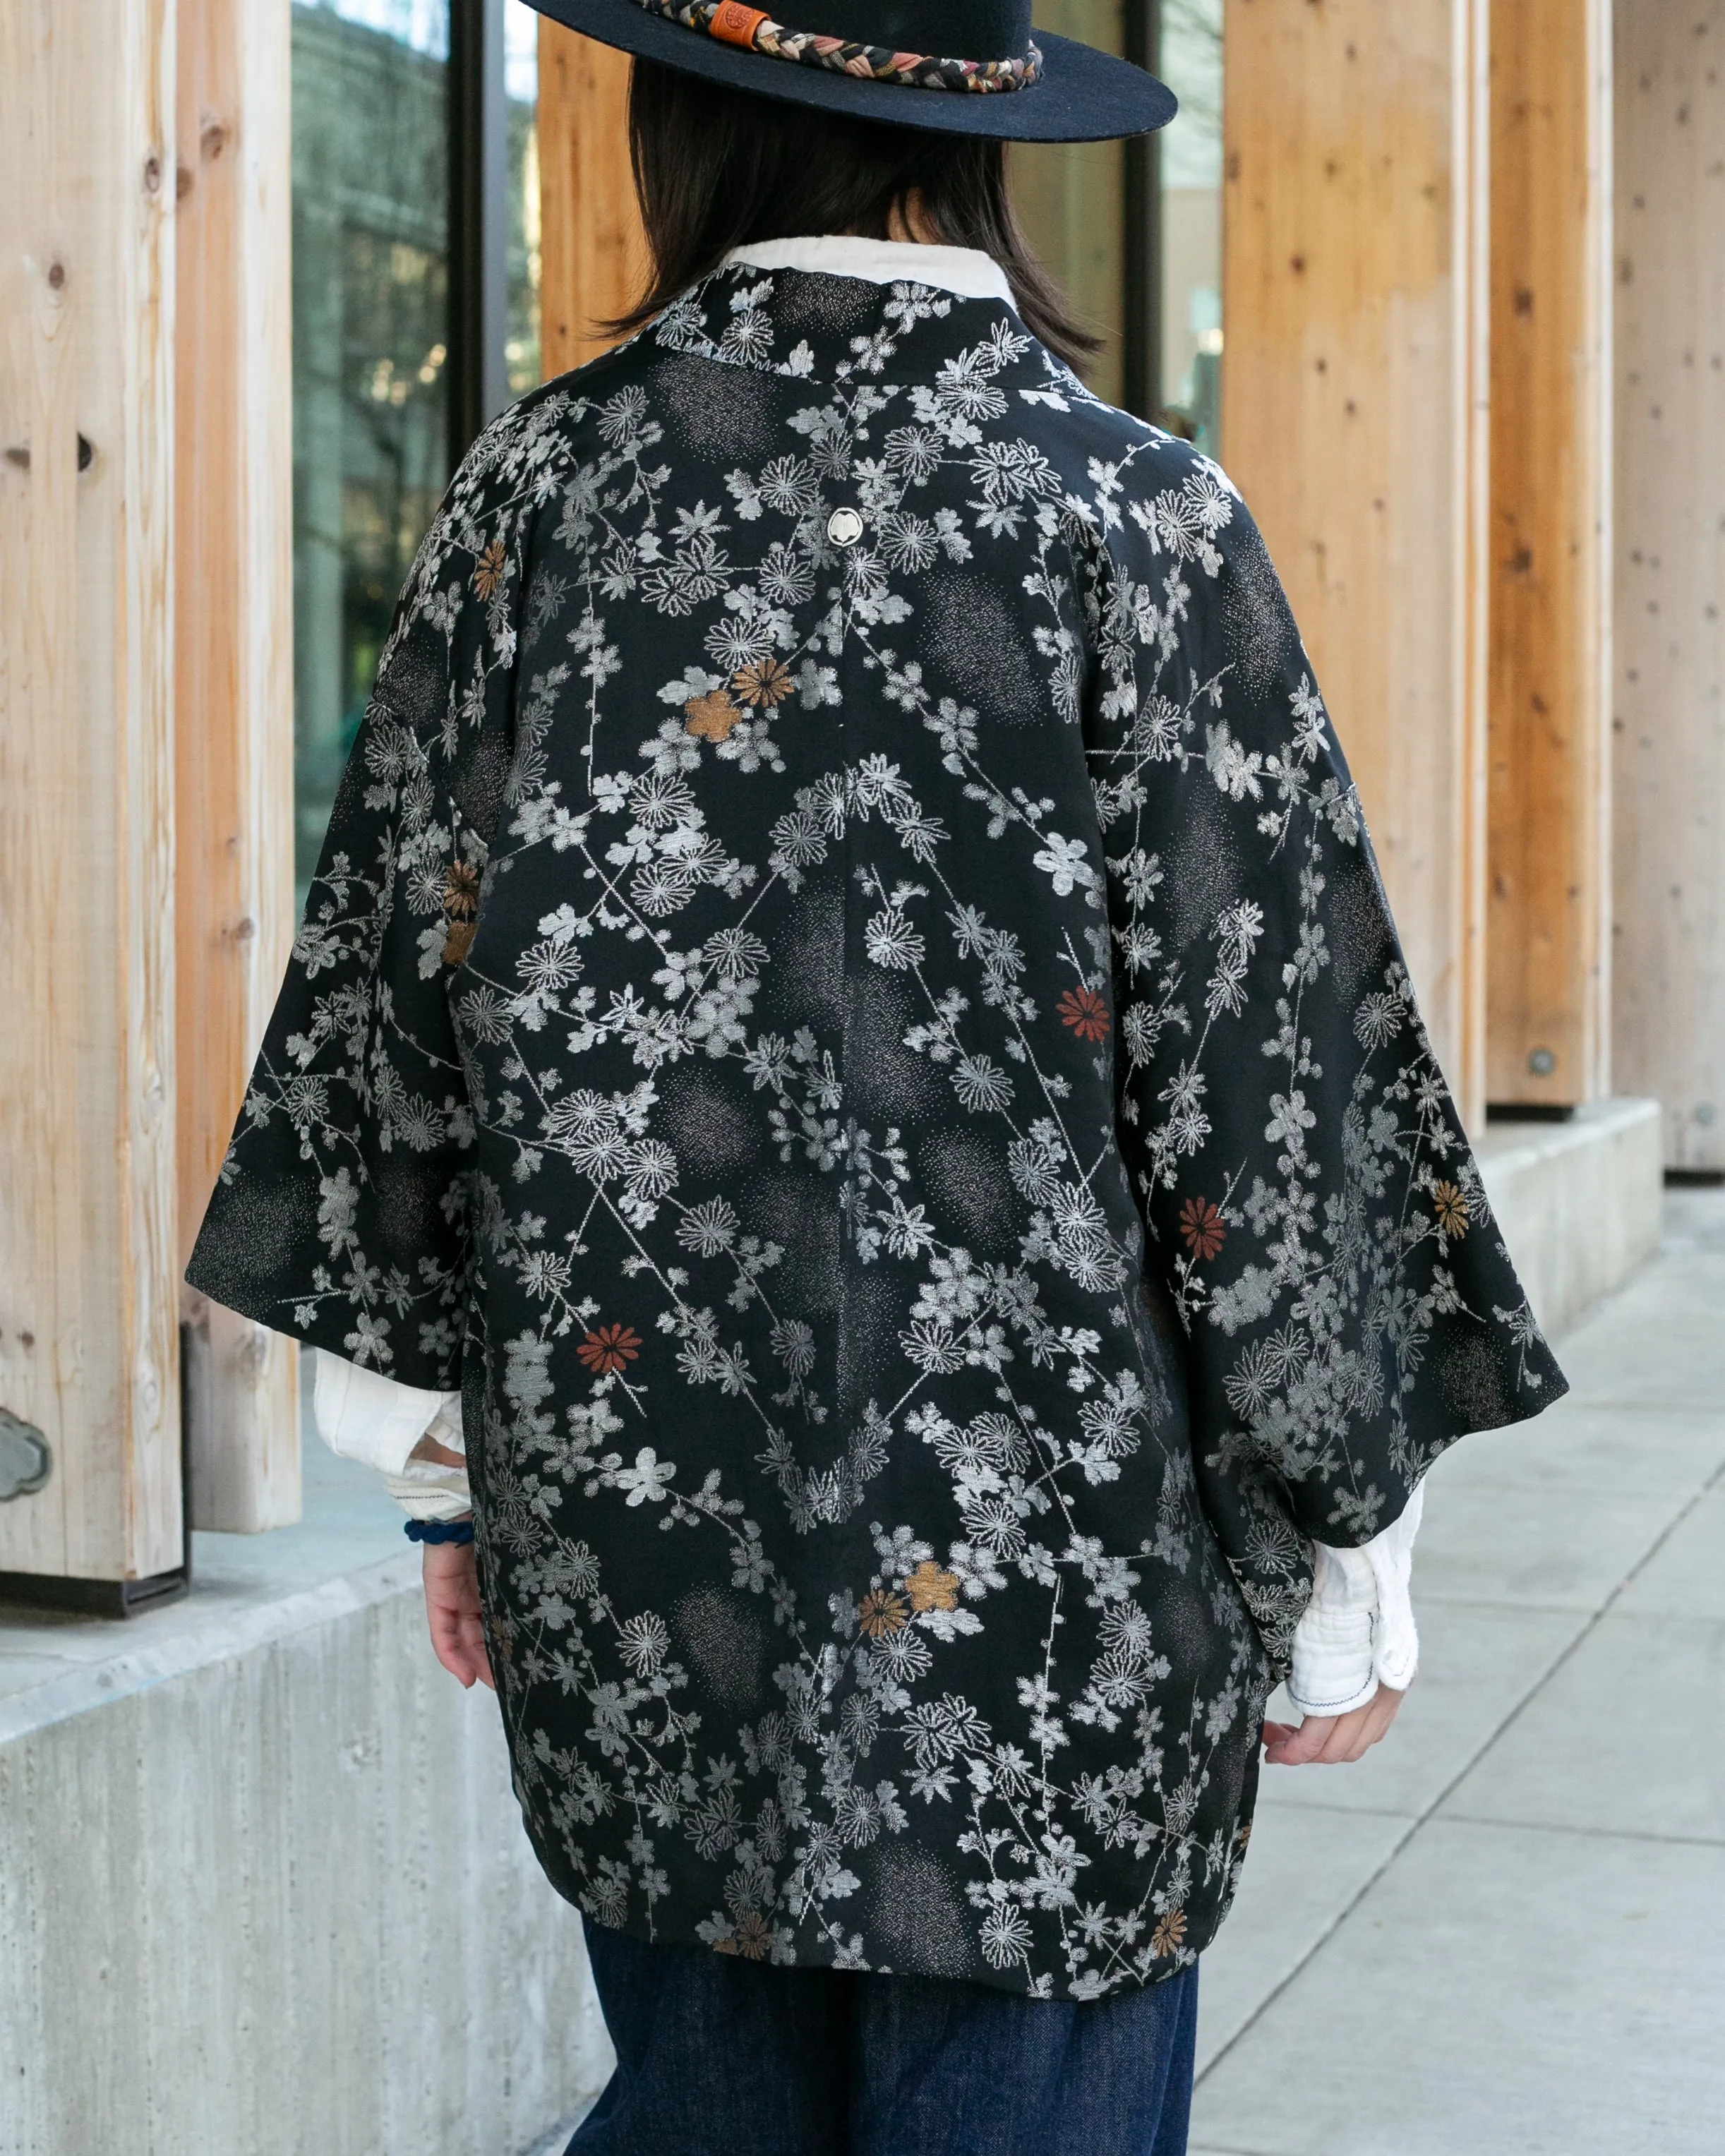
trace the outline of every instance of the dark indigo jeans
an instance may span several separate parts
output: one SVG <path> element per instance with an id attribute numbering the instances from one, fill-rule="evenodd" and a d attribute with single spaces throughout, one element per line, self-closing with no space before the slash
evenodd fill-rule
<path id="1" fill-rule="evenodd" d="M 1192 2087 L 1197 2003 L 1197 1969 L 1146 1990 L 1084 2004 L 1042 2003 L 968 1983 L 768 1968 L 700 1948 L 646 1943 L 589 1923 L 586 1932 L 598 1995 L 619 2058 L 617 2071 L 569 2146 L 567 2156 L 1185 2156 Z"/>

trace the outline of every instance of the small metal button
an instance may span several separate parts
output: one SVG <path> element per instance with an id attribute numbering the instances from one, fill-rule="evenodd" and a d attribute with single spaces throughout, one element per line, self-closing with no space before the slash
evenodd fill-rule
<path id="1" fill-rule="evenodd" d="M 827 528 L 829 539 L 836 547 L 845 549 L 855 546 L 862 536 L 865 527 L 862 517 L 853 507 L 842 506 L 831 512 Z"/>

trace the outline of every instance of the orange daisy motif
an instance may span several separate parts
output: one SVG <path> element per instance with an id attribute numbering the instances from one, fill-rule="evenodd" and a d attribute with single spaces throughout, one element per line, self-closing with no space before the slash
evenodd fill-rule
<path id="1" fill-rule="evenodd" d="M 1176 1909 L 1168 1912 L 1159 1921 L 1153 1933 L 1152 1943 L 1153 1954 L 1158 1958 L 1164 1958 L 1177 1953 L 1183 1942 L 1187 1927 L 1184 1910 Z"/>
<path id="2" fill-rule="evenodd" d="M 494 597 L 501 584 L 507 552 L 501 539 L 490 543 L 480 556 L 472 579 L 475 591 L 481 600 L 488 601 Z"/>
<path id="3" fill-rule="evenodd" d="M 910 1611 L 902 1596 L 886 1589 L 874 1589 L 864 1599 L 858 1614 L 862 1630 L 871 1638 L 882 1639 L 902 1629 L 909 1620 Z"/>
<path id="4" fill-rule="evenodd" d="M 716 742 L 726 741 L 743 714 L 727 690 L 721 690 L 685 703 L 687 734 Z"/>
<path id="5" fill-rule="evenodd" d="M 1057 1007 L 1062 1023 L 1076 1032 L 1081 1039 L 1094 1042 L 1101 1041 L 1111 1030 L 1111 1024 L 1104 999 L 1096 991 L 1086 986 L 1064 992 Z"/>
<path id="6" fill-rule="evenodd" d="M 958 1576 L 928 1559 L 919 1564 L 908 1576 L 903 1584 L 916 1612 L 932 1610 L 948 1611 L 957 1608 L 960 1583 Z"/>
<path id="7" fill-rule="evenodd" d="M 1470 1221 L 1470 1212 L 1466 1197 L 1456 1185 L 1448 1181 L 1440 1181 L 1434 1187 L 1432 1196 L 1439 1226 L 1447 1239 L 1458 1241 L 1467 1231 Z"/>
<path id="8" fill-rule="evenodd" d="M 1199 1196 L 1188 1199 L 1179 1214 L 1179 1229 L 1194 1255 L 1204 1262 L 1214 1259 L 1226 1240 L 1227 1229 L 1219 1209 L 1211 1202 Z"/>
<path id="9" fill-rule="evenodd" d="M 634 1329 L 618 1322 L 588 1332 L 576 1351 L 581 1361 L 597 1374 L 614 1374 L 623 1370 L 627 1363 L 639 1358 L 642 1342 Z"/>
<path id="10" fill-rule="evenodd" d="M 451 966 L 459 965 L 465 960 L 476 933 L 479 884 L 478 871 L 470 864 L 458 861 L 451 865 L 446 884 L 444 906 L 448 931 L 442 954 L 443 963 Z"/>
<path id="11" fill-rule="evenodd" d="M 774 707 L 789 696 L 795 682 L 788 667 L 781 660 L 769 656 L 753 662 L 734 674 L 732 687 L 745 704 L 757 706 Z"/>

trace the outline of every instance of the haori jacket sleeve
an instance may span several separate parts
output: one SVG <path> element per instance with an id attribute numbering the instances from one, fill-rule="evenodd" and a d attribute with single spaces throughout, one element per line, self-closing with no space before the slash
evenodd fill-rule
<path id="1" fill-rule="evenodd" d="M 1173 1306 L 1186 1338 L 1194 1464 L 1205 1507 L 1255 1614 L 1279 1659 L 1307 1593 L 1309 1543 L 1357 1548 L 1401 1514 L 1428 1467 L 1455 1439 L 1536 1414 L 1565 1389 L 1511 1265 L 1417 1008 L 1353 782 L 1274 567 L 1240 498 L 1214 464 L 1177 445 L 1158 445 L 1127 489 L 1095 625 L 1098 664 L 1088 744 L 1103 831 L 1118 1029 L 1120 1137 L 1147 1224 L 1148 1291 Z"/>
<path id="2" fill-rule="evenodd" d="M 432 1392 L 459 1387 L 466 1296 L 472 1118 L 445 988 L 473 939 L 490 842 L 500 819 L 509 773 L 520 591 L 533 489 L 521 461 L 518 412 L 495 423 L 469 455 L 424 541 L 400 600 L 336 800 L 288 969 L 190 1265 L 189 1281 L 216 1301 L 324 1350 Z"/>

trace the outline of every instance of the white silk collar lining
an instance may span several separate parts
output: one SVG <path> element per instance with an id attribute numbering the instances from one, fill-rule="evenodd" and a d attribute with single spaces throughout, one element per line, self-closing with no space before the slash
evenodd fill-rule
<path id="1" fill-rule="evenodd" d="M 1010 286 L 1003 269 L 992 257 L 981 250 L 838 234 L 788 238 L 745 245 L 732 251 L 725 263 L 765 270 L 789 269 L 855 279 L 880 285 L 911 281 L 965 297 L 1012 303 Z"/>

